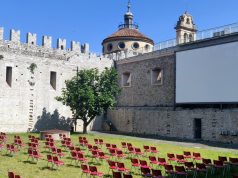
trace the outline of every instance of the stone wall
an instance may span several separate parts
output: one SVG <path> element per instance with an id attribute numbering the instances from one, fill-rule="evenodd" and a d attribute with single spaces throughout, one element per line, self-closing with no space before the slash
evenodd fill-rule
<path id="1" fill-rule="evenodd" d="M 126 107 L 118 107 L 108 112 L 108 117 L 118 130 L 122 132 L 129 133 L 150 135 L 161 136 L 167 138 L 173 138 L 186 139 L 193 140 L 195 132 L 194 123 L 194 119 L 201 119 L 202 123 L 202 140 L 223 142 L 228 143 L 238 143 L 238 109 L 198 109 L 186 110 L 177 108 L 175 111 L 171 108 L 152 108 L 138 107 L 134 108 Z M 226 132 L 229 131 L 227 135 L 221 133 Z"/>
<path id="2" fill-rule="evenodd" d="M 89 54 L 87 44 L 84 53 L 81 53 L 79 46 L 75 51 L 66 50 L 65 48 L 55 49 L 50 48 L 50 41 L 47 42 L 47 48 L 31 44 L 24 44 L 16 43 L 17 39 L 13 41 L 0 41 L 0 81 L 1 85 L 0 90 L 0 130 L 4 132 L 15 132 L 38 131 L 48 129 L 60 128 L 70 130 L 71 120 L 71 113 L 70 109 L 54 99 L 56 96 L 60 96 L 62 88 L 65 87 L 65 81 L 76 75 L 77 67 L 80 71 L 82 69 L 97 68 L 101 71 L 106 67 L 112 66 L 112 61 L 101 56 L 99 57 L 93 54 Z M 51 72 L 56 72 L 56 82 L 55 89 L 50 85 Z M 11 85 L 6 82 L 7 74 L 7 67 L 11 67 L 12 70 Z M 79 121 L 78 126 L 79 131 L 82 130 L 82 123 Z M 30 67 L 33 63 L 36 67 L 32 73 Z M 16 33 L 13 30 L 12 33 Z"/>
<path id="3" fill-rule="evenodd" d="M 174 53 L 168 52 L 169 53 L 162 54 L 152 53 L 130 58 L 130 60 L 125 60 L 117 61 L 116 65 L 119 76 L 119 83 L 122 87 L 121 95 L 118 98 L 118 106 L 141 106 L 139 107 L 146 106 L 174 106 L 174 83 L 175 79 L 174 70 L 175 60 Z M 157 85 L 152 84 L 151 80 L 151 76 L 152 70 L 158 68 L 162 70 L 162 83 Z M 125 73 L 128 72 L 131 74 L 131 87 L 123 87 L 122 82 L 123 73 Z M 133 61 L 135 57 L 138 60 Z"/>

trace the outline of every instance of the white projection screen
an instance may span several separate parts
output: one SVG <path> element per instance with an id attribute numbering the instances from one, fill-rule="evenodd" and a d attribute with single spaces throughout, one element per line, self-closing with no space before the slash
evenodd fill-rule
<path id="1" fill-rule="evenodd" d="M 178 52 L 176 54 L 176 104 L 193 104 L 200 103 L 198 104 L 229 103 L 238 103 L 238 42 L 233 42 L 231 43 L 201 48 Z"/>

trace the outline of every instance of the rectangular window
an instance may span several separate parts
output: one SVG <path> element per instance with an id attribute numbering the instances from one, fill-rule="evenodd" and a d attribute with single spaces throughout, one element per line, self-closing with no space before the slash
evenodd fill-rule
<path id="1" fill-rule="evenodd" d="M 56 89 L 56 72 L 51 71 L 50 74 L 50 84 L 55 91 Z"/>
<path id="2" fill-rule="evenodd" d="M 12 67 L 6 67 L 6 81 L 7 83 L 11 88 L 12 84 Z"/>
<path id="3" fill-rule="evenodd" d="M 162 69 L 158 68 L 154 68 L 156 69 L 151 70 L 151 84 L 154 85 L 162 85 L 163 79 L 163 73 Z"/>
<path id="4" fill-rule="evenodd" d="M 122 74 L 122 87 L 130 87 L 131 85 L 131 73 L 127 72 L 126 72 Z"/>

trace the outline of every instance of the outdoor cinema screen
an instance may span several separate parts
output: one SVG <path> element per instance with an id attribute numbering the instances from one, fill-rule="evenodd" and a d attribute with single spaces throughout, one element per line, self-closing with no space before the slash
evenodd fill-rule
<path id="1" fill-rule="evenodd" d="M 194 49 L 185 51 L 181 51 L 176 53 L 176 104 L 190 104 L 203 103 L 207 104 L 220 103 L 238 103 L 238 42 L 233 42 L 220 45 Z"/>

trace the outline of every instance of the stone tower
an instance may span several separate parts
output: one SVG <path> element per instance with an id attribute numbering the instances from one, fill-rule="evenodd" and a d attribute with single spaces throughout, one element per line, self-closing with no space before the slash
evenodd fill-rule
<path id="1" fill-rule="evenodd" d="M 138 25 L 134 24 L 133 21 L 134 16 L 133 15 L 131 11 L 131 5 L 129 0 L 127 8 L 128 8 L 127 12 L 124 15 L 124 24 L 119 25 L 119 30 L 103 40 L 102 44 L 103 46 L 103 52 L 104 54 L 115 53 L 122 51 L 131 51 L 139 53 L 147 52 L 151 51 L 154 45 L 154 44 L 153 40 L 152 40 L 144 35 L 144 34 L 140 33 L 138 29 Z"/>
<path id="2" fill-rule="evenodd" d="M 184 14 L 180 16 L 176 26 L 175 28 L 176 30 L 176 36 L 177 44 L 180 44 L 190 42 L 196 40 L 196 32 L 197 32 L 195 24 L 193 22 L 193 17 L 189 14 L 186 11 Z"/>

